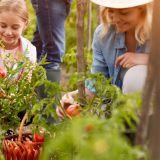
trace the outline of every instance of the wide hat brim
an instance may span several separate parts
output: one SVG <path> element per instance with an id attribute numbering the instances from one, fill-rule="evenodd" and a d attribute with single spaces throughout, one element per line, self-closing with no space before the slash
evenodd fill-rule
<path id="1" fill-rule="evenodd" d="M 93 2 L 104 7 L 113 8 L 129 8 L 138 6 L 150 3 L 154 0 L 90 0 Z"/>

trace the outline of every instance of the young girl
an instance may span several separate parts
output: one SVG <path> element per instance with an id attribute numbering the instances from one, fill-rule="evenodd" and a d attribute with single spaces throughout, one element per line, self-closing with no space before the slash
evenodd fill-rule
<path id="1" fill-rule="evenodd" d="M 22 36 L 22 35 L 24 31 L 27 27 L 28 26 L 29 18 L 28 12 L 26 4 L 24 0 L 1 0 L 0 3 L 0 38 L 1 42 L 3 45 L 4 46 L 0 48 L 0 58 L 1 56 L 0 63 L 0 68 L 4 70 L 5 73 L 6 71 L 3 62 L 5 55 L 10 54 L 12 54 L 15 59 L 19 58 L 18 55 L 18 53 L 24 53 L 33 63 L 36 62 L 36 49 L 28 40 L 23 37 Z"/>
<path id="2" fill-rule="evenodd" d="M 150 37 L 152 16 L 152 11 L 151 0 L 90 0 L 103 7 L 101 14 L 101 18 L 102 22 L 97 28 L 94 34 L 92 49 L 93 49 L 93 62 L 91 70 L 92 73 L 100 72 L 104 74 L 106 78 L 112 78 L 112 84 L 114 84 L 121 88 L 123 93 L 125 94 L 140 91 L 142 91 L 144 84 L 147 70 L 146 66 L 148 62 L 149 45 Z M 90 97 L 92 97 L 96 91 L 91 81 L 86 81 L 85 88 L 86 86 L 86 94 Z M 67 101 L 73 101 L 72 97 L 74 97 L 79 91 L 74 91 L 69 93 L 62 98 L 62 105 Z M 58 115 L 61 116 L 61 115 L 58 109 L 57 110 Z"/>
<path id="3" fill-rule="evenodd" d="M 1 0 L 0 3 L 0 36 L 1 44 L 2 44 L 0 48 L 0 69 L 3 74 L 3 77 L 1 76 L 3 78 L 7 71 L 4 65 L 4 61 L 6 61 L 5 57 L 9 54 L 11 54 L 11 57 L 14 57 L 15 61 L 21 59 L 21 57 L 19 53 L 25 54 L 26 58 L 27 56 L 31 62 L 35 63 L 36 61 L 36 48 L 25 38 L 22 35 L 24 31 L 27 27 L 29 22 L 29 16 L 25 0 Z M 21 77 L 21 72 L 22 74 L 23 70 L 19 70 L 21 71 L 15 76 L 16 81 L 17 80 Z M 21 120 L 24 115 L 25 110 L 24 112 L 21 112 L 17 115 L 21 118 Z M 11 62 L 8 62 L 7 65 L 10 66 Z M 28 75 L 29 78 L 33 72 L 29 72 L 32 73 Z"/>

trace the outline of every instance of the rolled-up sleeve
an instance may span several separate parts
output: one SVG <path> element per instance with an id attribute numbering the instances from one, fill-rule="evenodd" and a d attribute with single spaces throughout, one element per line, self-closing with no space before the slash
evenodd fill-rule
<path id="1" fill-rule="evenodd" d="M 102 51 L 102 43 L 103 43 L 101 39 L 100 38 L 99 33 L 100 35 L 100 31 L 99 27 L 98 27 L 95 32 L 94 35 L 92 46 L 93 54 L 93 61 L 91 71 L 91 73 L 95 73 L 99 72 L 103 74 L 104 74 L 105 77 L 108 77 L 108 67 L 105 61 Z"/>
<path id="2" fill-rule="evenodd" d="M 105 77 L 109 77 L 108 68 L 102 53 L 102 48 L 101 44 L 102 42 L 99 35 L 101 28 L 101 26 L 98 26 L 94 34 L 92 46 L 93 54 L 93 60 L 91 69 L 91 73 L 102 73 Z M 88 79 L 86 80 L 85 81 L 85 87 L 90 91 L 93 93 L 97 92 L 96 91 L 95 84 L 94 86 L 94 81 L 89 79 Z"/>

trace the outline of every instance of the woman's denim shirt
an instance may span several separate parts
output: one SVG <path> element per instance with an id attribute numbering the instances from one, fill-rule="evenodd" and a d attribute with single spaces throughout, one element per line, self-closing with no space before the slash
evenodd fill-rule
<path id="1" fill-rule="evenodd" d="M 91 71 L 91 73 L 95 73 L 99 72 L 103 73 L 106 78 L 111 78 L 112 80 L 111 82 L 121 88 L 122 86 L 122 78 L 120 78 L 120 74 L 124 74 L 121 72 L 125 72 L 125 69 L 121 69 L 121 66 L 119 66 L 115 67 L 115 61 L 118 56 L 125 54 L 128 50 L 125 44 L 125 33 L 121 32 L 122 33 L 116 33 L 116 30 L 114 26 L 110 26 L 108 31 L 106 35 L 103 39 L 104 40 L 101 39 L 100 34 L 102 30 L 102 25 L 99 25 L 95 31 L 93 39 L 92 47 L 93 51 L 93 61 Z M 138 53 L 148 53 L 149 51 L 148 41 L 146 43 L 142 45 L 138 45 L 135 52 Z M 85 81 L 85 86 L 92 92 L 96 92 L 96 91 L 93 85 L 92 81 L 88 80 Z"/>

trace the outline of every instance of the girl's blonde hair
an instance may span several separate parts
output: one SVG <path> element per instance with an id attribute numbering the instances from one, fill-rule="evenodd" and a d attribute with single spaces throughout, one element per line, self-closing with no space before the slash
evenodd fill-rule
<path id="1" fill-rule="evenodd" d="M 150 39 L 151 28 L 152 24 L 152 4 L 147 4 L 141 7 L 145 8 L 144 9 L 144 10 L 141 20 L 140 20 L 138 25 L 136 26 L 135 33 L 135 37 L 138 43 L 139 44 L 143 44 L 148 40 Z M 106 8 L 102 8 L 101 11 L 101 21 L 103 25 L 103 29 L 100 36 L 102 40 L 103 40 L 103 39 L 107 33 L 109 24 L 110 24 L 110 21 L 108 15 L 108 9 Z"/>
<path id="2" fill-rule="evenodd" d="M 28 24 L 29 20 L 29 14 L 25 0 L 0 0 L 0 13 L 4 12 L 9 11 L 15 12 L 24 22 Z"/>

